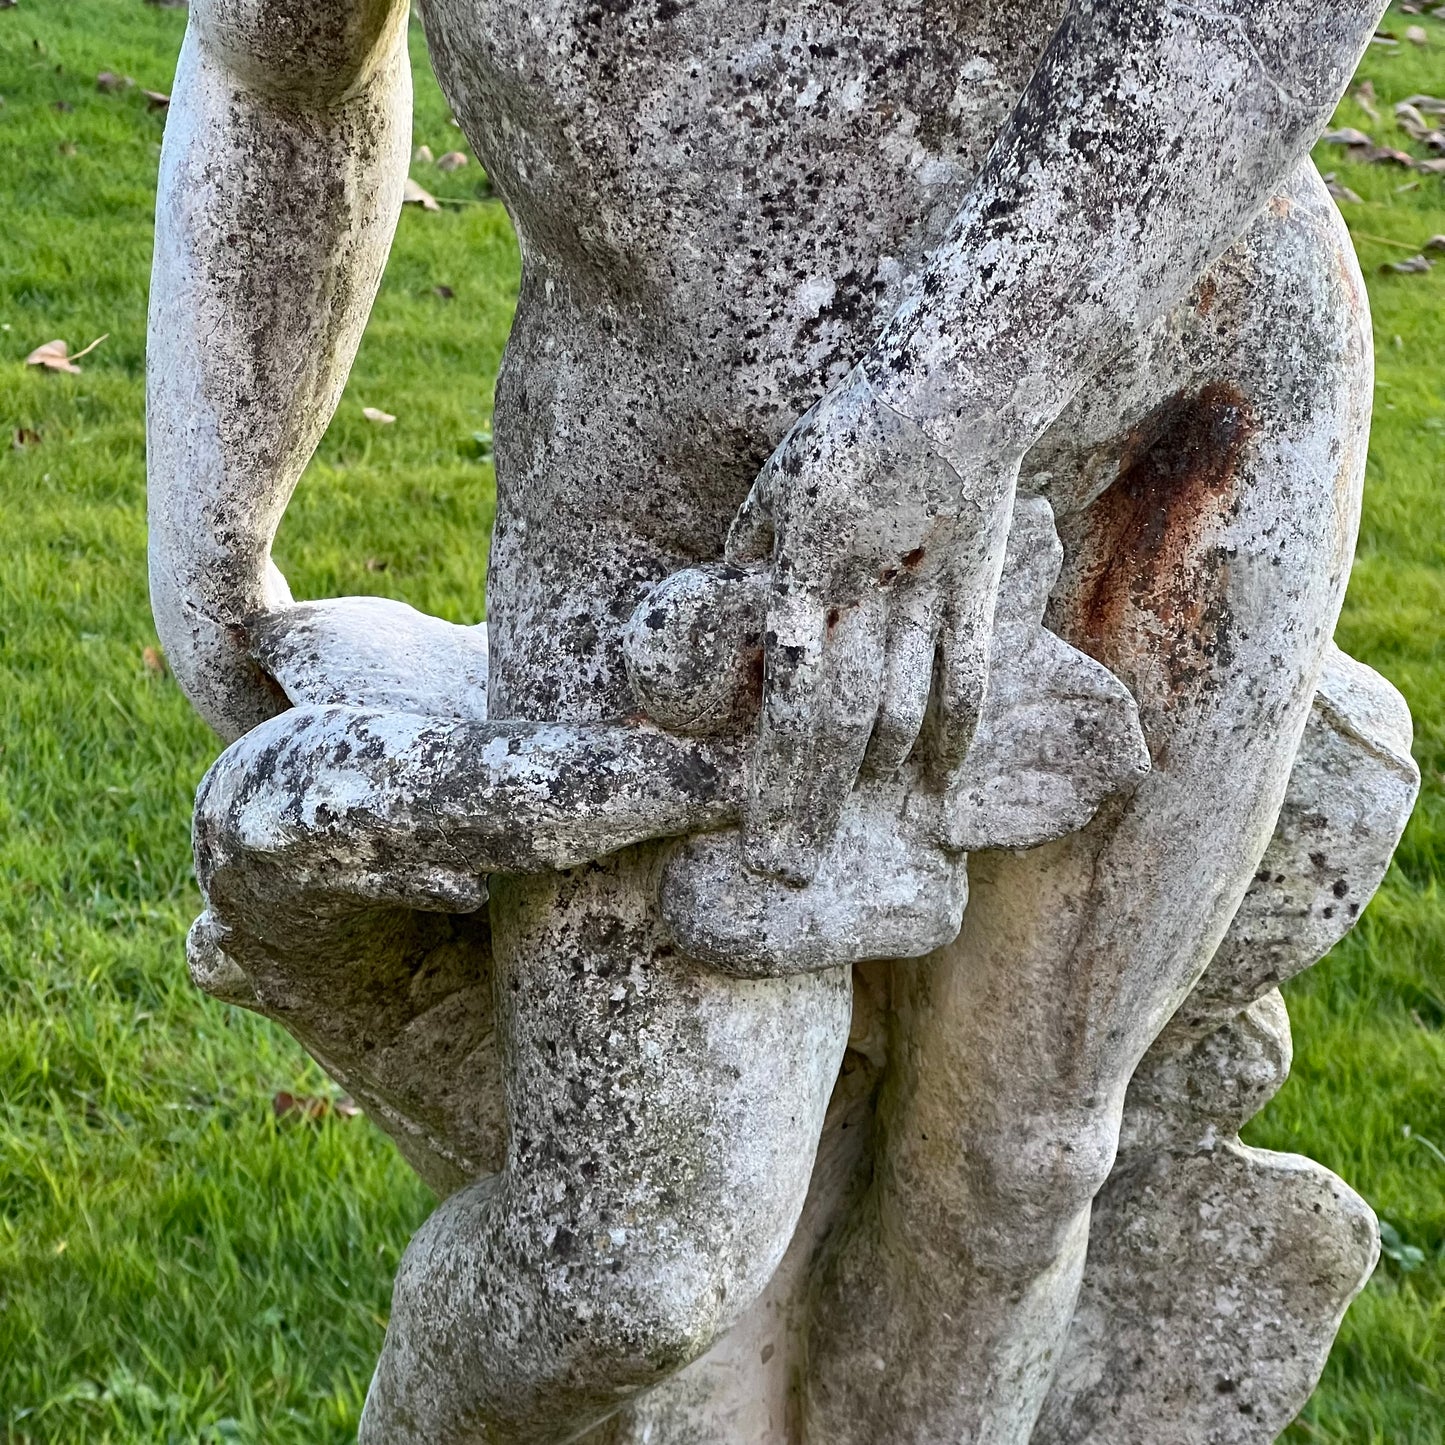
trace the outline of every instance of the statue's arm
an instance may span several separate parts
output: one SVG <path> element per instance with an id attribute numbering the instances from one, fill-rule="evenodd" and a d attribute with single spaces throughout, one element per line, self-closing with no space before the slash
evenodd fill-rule
<path id="1" fill-rule="evenodd" d="M 1329 0 L 1306 8 L 1278 0 L 1074 0 L 924 277 L 863 364 L 881 399 L 921 426 L 961 471 L 981 450 L 1007 456 L 1024 452 L 1077 390 L 1136 334 L 1174 305 L 1274 194 L 1326 125 L 1384 10 L 1384 0 Z"/>
<path id="2" fill-rule="evenodd" d="M 411 102 L 406 0 L 193 0 L 162 152 L 149 326 L 148 431 L 151 599 L 160 635 L 176 676 L 202 715 L 225 737 L 235 737 L 284 707 L 285 700 L 250 656 L 245 619 L 289 602 L 289 590 L 270 558 L 271 543 L 294 486 L 334 411 L 376 293 L 401 204 L 409 151 Z"/>
<path id="3" fill-rule="evenodd" d="M 1172 306 L 1270 198 L 1328 120 L 1384 8 L 1384 0 L 1330 0 L 1304 9 L 1281 0 L 1074 0 L 951 228 L 911 295 L 859 366 L 795 425 L 762 470 L 728 538 L 733 562 L 772 561 L 763 708 L 743 824 L 749 866 L 796 880 L 809 876 L 863 764 L 887 774 L 903 763 L 929 716 L 928 755 L 941 782 L 961 767 L 983 704 L 994 606 L 1020 459 L 1072 396 L 1140 331 Z"/>

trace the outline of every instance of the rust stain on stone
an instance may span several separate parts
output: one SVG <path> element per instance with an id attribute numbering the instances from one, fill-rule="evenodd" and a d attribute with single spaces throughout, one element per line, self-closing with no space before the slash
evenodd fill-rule
<path id="1" fill-rule="evenodd" d="M 1225 599 L 1229 552 L 1211 539 L 1234 504 L 1236 477 L 1241 457 L 1258 426 L 1251 402 L 1230 382 L 1212 382 L 1197 391 L 1179 391 L 1158 406 L 1125 438 L 1118 479 L 1090 509 L 1087 544 L 1089 562 L 1082 574 L 1075 622 L 1080 646 L 1122 674 L 1133 673 L 1132 660 L 1143 652 L 1156 651 L 1174 695 L 1194 689 L 1227 645 L 1229 621 Z"/>

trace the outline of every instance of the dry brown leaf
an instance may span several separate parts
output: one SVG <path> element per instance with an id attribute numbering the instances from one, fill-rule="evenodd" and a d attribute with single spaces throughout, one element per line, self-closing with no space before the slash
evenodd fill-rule
<path id="1" fill-rule="evenodd" d="M 1377 107 L 1377 96 L 1372 81 L 1366 79 L 1356 87 L 1353 93 L 1353 98 L 1360 107 L 1369 117 L 1373 121 L 1378 124 L 1380 120 L 1380 114 Z"/>
<path id="2" fill-rule="evenodd" d="M 1429 36 L 1425 28 L 1419 25 L 1410 25 L 1405 32 L 1405 37 L 1409 42 L 1418 46 L 1426 46 L 1429 42 Z"/>
<path id="3" fill-rule="evenodd" d="M 38 365 L 52 371 L 79 374 L 81 369 L 76 363 L 80 358 L 88 354 L 108 338 L 109 332 L 99 337 L 73 356 L 69 356 L 66 342 L 59 339 L 46 343 L 32 351 L 25 359 L 25 365 Z"/>
<path id="4" fill-rule="evenodd" d="M 142 663 L 147 673 L 154 677 L 161 677 L 167 674 L 167 665 L 164 657 L 160 650 L 152 646 L 145 646 L 142 651 Z"/>
<path id="5" fill-rule="evenodd" d="M 1393 107 L 1397 125 L 1413 139 L 1421 140 L 1430 128 L 1420 111 L 1408 103 L 1403 102 Z"/>
<path id="6" fill-rule="evenodd" d="M 403 199 L 403 204 L 413 204 L 418 205 L 427 211 L 440 211 L 441 207 L 433 196 L 412 179 L 408 178 L 405 184 Z"/>
<path id="7" fill-rule="evenodd" d="M 449 286 L 443 284 L 435 286 L 432 290 L 434 295 L 443 300 L 449 300 L 454 299 L 455 293 L 453 289 Z"/>
<path id="8" fill-rule="evenodd" d="M 1399 194 L 1411 192 L 1420 189 L 1421 184 L 1419 180 L 1413 180 L 1404 184 L 1394 188 L 1394 193 Z"/>
<path id="9" fill-rule="evenodd" d="M 98 73 L 96 77 L 96 88 L 103 93 L 112 93 L 125 89 L 131 88 L 136 84 L 132 78 L 106 70 Z"/>
<path id="10" fill-rule="evenodd" d="M 14 430 L 12 438 L 12 449 L 19 450 L 42 443 L 42 436 L 38 431 L 22 426 Z"/>
<path id="11" fill-rule="evenodd" d="M 153 111 L 167 108 L 170 103 L 170 94 L 149 90 L 142 90 L 142 94 L 146 99 L 148 109 Z"/>
<path id="12" fill-rule="evenodd" d="M 424 144 L 417 147 L 413 157 L 414 163 L 423 164 L 430 164 L 434 163 L 434 155 L 430 147 Z"/>
<path id="13" fill-rule="evenodd" d="M 1392 272 L 1402 274 L 1417 274 L 1426 272 L 1432 269 L 1433 263 L 1422 254 L 1401 261 L 1385 263 L 1381 268 L 1381 272 Z"/>
<path id="14" fill-rule="evenodd" d="M 1416 163 L 1416 169 L 1425 174 L 1434 175 L 1445 174 L 1445 158 L 1423 160 Z"/>
<path id="15" fill-rule="evenodd" d="M 390 563 L 385 559 L 370 557 L 364 561 L 364 567 L 368 572 L 379 573 L 386 571 Z"/>
<path id="16" fill-rule="evenodd" d="M 469 163 L 469 157 L 461 151 L 451 151 L 439 158 L 436 163 L 437 167 L 444 172 L 449 173 L 464 167 Z"/>
<path id="17" fill-rule="evenodd" d="M 1329 193 L 1339 204 L 1362 204 L 1362 198 L 1350 188 L 1339 183 L 1332 174 L 1325 178 Z"/>
<path id="18" fill-rule="evenodd" d="M 274 1115 L 278 1118 L 294 1117 L 305 1121 L 318 1122 L 331 1113 L 346 1120 L 355 1117 L 360 1111 L 349 1098 L 335 1101 L 325 1097 L 313 1096 L 296 1096 L 287 1091 L 280 1091 L 273 1095 L 272 1106 Z"/>
<path id="19" fill-rule="evenodd" d="M 1356 128 L 1347 127 L 1327 132 L 1320 137 L 1321 143 L 1339 145 L 1350 147 L 1372 147 L 1375 143 L 1370 135 Z"/>
<path id="20" fill-rule="evenodd" d="M 1417 94 L 1407 97 L 1403 104 L 1411 105 L 1423 114 L 1430 115 L 1445 115 L 1445 99 L 1425 94 Z"/>
<path id="21" fill-rule="evenodd" d="M 396 421 L 395 415 L 386 412 L 377 408 L 367 406 L 362 408 L 362 415 L 366 420 L 379 425 L 390 425 Z"/>
<path id="22" fill-rule="evenodd" d="M 1428 239 L 1424 244 L 1423 251 L 1445 251 L 1445 234 L 1436 234 Z"/>
<path id="23" fill-rule="evenodd" d="M 1396 164 L 1411 169 L 1415 163 L 1414 158 L 1407 152 L 1392 147 L 1380 146 L 1367 148 L 1349 157 L 1353 161 L 1371 164 Z"/>

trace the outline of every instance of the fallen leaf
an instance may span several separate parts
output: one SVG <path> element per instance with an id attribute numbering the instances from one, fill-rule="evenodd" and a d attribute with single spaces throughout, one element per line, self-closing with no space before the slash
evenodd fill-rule
<path id="1" fill-rule="evenodd" d="M 1370 164 L 1393 164 L 1412 169 L 1416 161 L 1409 153 L 1392 147 L 1379 146 L 1364 149 L 1359 154 L 1350 156 L 1351 161 Z"/>
<path id="2" fill-rule="evenodd" d="M 449 300 L 454 299 L 455 293 L 453 289 L 449 286 L 443 284 L 432 287 L 432 293 L 440 299 L 445 300 Z"/>
<path id="3" fill-rule="evenodd" d="M 285 1091 L 280 1091 L 273 1096 L 272 1105 L 274 1115 L 279 1119 L 293 1116 L 310 1121 L 318 1121 L 325 1117 L 332 1109 L 332 1101 L 324 1097 L 308 1096 L 297 1096 Z"/>
<path id="4" fill-rule="evenodd" d="M 1331 176 L 1326 177 L 1326 182 L 1329 193 L 1339 204 L 1362 204 L 1362 198 L 1350 188 L 1339 183 Z"/>
<path id="5" fill-rule="evenodd" d="M 1418 161 L 1415 168 L 1425 174 L 1445 174 L 1445 158 Z"/>
<path id="6" fill-rule="evenodd" d="M 1403 3 L 1398 6 L 1400 12 L 1406 14 L 1420 14 L 1420 8 L 1418 5 L 1410 3 Z"/>
<path id="7" fill-rule="evenodd" d="M 1382 33 L 1376 33 L 1371 38 L 1370 43 L 1387 47 L 1397 47 L 1399 43 L 1395 37 Z"/>
<path id="8" fill-rule="evenodd" d="M 1428 239 L 1424 244 L 1423 250 L 1428 251 L 1445 251 L 1445 234 L 1436 234 Z"/>
<path id="9" fill-rule="evenodd" d="M 12 448 L 16 450 L 41 444 L 42 438 L 39 432 L 27 427 L 20 427 L 14 430 L 12 441 Z"/>
<path id="10" fill-rule="evenodd" d="M 1414 139 L 1421 140 L 1430 128 L 1423 115 L 1417 108 L 1407 102 L 1401 102 L 1394 107 L 1394 113 L 1398 126 Z"/>
<path id="11" fill-rule="evenodd" d="M 168 108 L 170 102 L 170 94 L 149 90 L 141 90 L 147 102 L 148 109 L 152 111 Z"/>
<path id="12" fill-rule="evenodd" d="M 1417 94 L 1407 97 L 1403 103 L 1414 107 L 1423 114 L 1432 115 L 1445 115 L 1445 99 L 1425 94 Z"/>
<path id="13" fill-rule="evenodd" d="M 438 159 L 436 163 L 437 167 L 444 172 L 450 173 L 466 166 L 469 162 L 469 158 L 465 153 L 458 151 L 453 151 L 447 153 Z"/>
<path id="14" fill-rule="evenodd" d="M 1339 145 L 1350 147 L 1372 147 L 1374 143 L 1373 138 L 1365 132 L 1351 127 L 1327 132 L 1320 138 L 1321 143 Z"/>
<path id="15" fill-rule="evenodd" d="M 407 178 L 404 190 L 403 203 L 419 205 L 426 211 L 440 211 L 441 207 L 435 198 L 411 178 Z"/>
<path id="16" fill-rule="evenodd" d="M 1416 274 L 1426 272 L 1432 269 L 1433 263 L 1421 253 L 1404 261 L 1385 263 L 1381 268 L 1381 272 L 1392 272 L 1402 274 Z"/>
<path id="17" fill-rule="evenodd" d="M 396 420 L 396 416 L 370 406 L 362 408 L 362 414 L 365 419 L 379 425 L 392 425 Z"/>
<path id="18" fill-rule="evenodd" d="M 82 357 L 88 354 L 108 338 L 109 333 L 105 333 L 73 356 L 68 355 L 67 343 L 59 339 L 49 342 L 31 352 L 25 359 L 25 365 L 38 365 L 52 371 L 80 374 L 81 370 L 75 363 Z"/>
<path id="19" fill-rule="evenodd" d="M 432 164 L 434 161 L 434 156 L 430 147 L 424 144 L 416 148 L 413 159 L 415 163 L 422 164 Z"/>
<path id="20" fill-rule="evenodd" d="M 154 677 L 161 677 L 167 674 L 167 665 L 163 655 L 157 647 L 145 646 L 142 652 L 142 662 L 147 673 Z"/>
<path id="21" fill-rule="evenodd" d="M 361 1115 L 362 1110 L 350 1096 L 343 1096 L 336 1100 L 333 1106 L 333 1111 L 337 1116 L 347 1119 L 355 1118 Z"/>
<path id="22" fill-rule="evenodd" d="M 1426 46 L 1429 42 L 1429 36 L 1424 27 L 1417 25 L 1410 25 L 1405 32 L 1405 38 L 1410 42 L 1418 46 Z"/>
<path id="23" fill-rule="evenodd" d="M 1372 81 L 1366 79 L 1356 87 L 1352 97 L 1373 122 L 1380 123 L 1380 114 L 1377 107 L 1377 96 Z"/>
<path id="24" fill-rule="evenodd" d="M 131 88 L 136 84 L 132 78 L 109 71 L 103 71 L 96 74 L 96 88 L 103 93 L 112 93 L 125 89 Z"/>
<path id="25" fill-rule="evenodd" d="M 368 572 L 377 573 L 386 571 L 390 563 L 385 559 L 370 557 L 364 561 L 364 567 Z"/>
<path id="26" fill-rule="evenodd" d="M 1401 194 L 1411 192 L 1420 189 L 1421 182 L 1417 180 L 1414 180 L 1394 188 L 1394 194 Z"/>

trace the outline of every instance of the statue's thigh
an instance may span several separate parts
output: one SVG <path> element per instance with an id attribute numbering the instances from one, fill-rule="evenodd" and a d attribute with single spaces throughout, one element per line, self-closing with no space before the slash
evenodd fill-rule
<path id="1" fill-rule="evenodd" d="M 969 857 L 970 900 L 959 939 L 918 964 L 899 966 L 896 1002 L 909 1047 L 892 1057 L 882 1104 L 886 1141 L 879 1169 L 889 1216 L 942 1275 L 961 1254 L 1028 1276 L 1054 1258 L 1110 1168 L 1126 1084 L 1138 1060 L 1214 953 L 1269 840 L 1342 598 L 1356 531 L 1372 376 L 1364 289 L 1337 214 L 1313 170 L 1303 171 L 1172 317 L 1088 388 L 1029 457 L 1022 484 L 1054 502 L 1066 558 L 1047 621 L 1058 633 L 1111 668 L 1135 693 L 1153 767 L 1130 797 L 1107 804 L 1083 831 L 1039 848 Z"/>
<path id="2" fill-rule="evenodd" d="M 1071 849 L 1088 899 L 1076 945 L 1093 962 L 1089 1005 L 1104 1063 L 1128 1058 L 1147 1043 L 1213 950 L 1268 839 L 1344 593 L 1356 536 L 1373 376 L 1364 289 L 1342 223 L 1312 167 L 1306 167 L 1199 286 L 1189 302 L 1072 408 L 1033 458 L 1035 483 L 1054 499 L 1067 558 L 1047 619 L 1054 629 L 1120 675 L 1137 698 L 1154 770 L 1124 807 L 1109 810 Z"/>
<path id="3" fill-rule="evenodd" d="M 852 998 L 846 968 L 787 979 L 741 980 L 721 975 L 681 955 L 658 919 L 658 847 L 647 844 L 565 873 L 528 878 L 494 878 L 491 904 L 498 1006 L 511 1137 L 507 1171 L 516 1224 L 573 1240 L 573 1268 L 607 1270 L 646 1251 L 681 1280 L 702 1272 L 717 1284 L 719 1313 L 730 1318 L 766 1282 L 788 1242 L 805 1196 L 827 1101 L 846 1043 Z"/>

